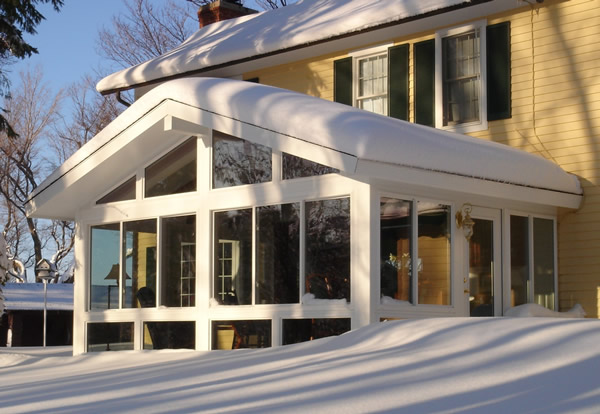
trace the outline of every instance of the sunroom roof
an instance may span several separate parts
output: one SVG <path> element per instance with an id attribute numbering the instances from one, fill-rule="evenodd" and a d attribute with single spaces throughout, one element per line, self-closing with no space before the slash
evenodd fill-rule
<path id="1" fill-rule="evenodd" d="M 550 200 L 549 205 L 577 208 L 582 193 L 578 179 L 548 160 L 504 145 L 394 119 L 295 92 L 248 82 L 216 78 L 186 78 L 165 83 L 146 94 L 70 158 L 44 181 L 30 196 L 28 207 L 30 213 L 38 217 L 59 218 L 74 218 L 78 207 L 91 204 L 99 195 L 97 189 L 107 181 L 130 178 L 128 171 L 134 172 L 167 144 L 175 132 L 180 131 L 180 137 L 206 133 L 216 129 L 339 169 L 346 175 L 363 177 L 376 166 L 402 168 L 416 176 L 416 183 L 424 176 L 438 180 L 452 177 L 460 191 L 476 193 L 476 185 L 489 183 L 501 184 L 527 191 L 538 190 L 555 195 L 558 201 Z M 387 179 L 402 183 L 406 178 L 396 170 L 389 173 Z"/>
<path id="2" fill-rule="evenodd" d="M 498 11 L 491 7 L 492 0 L 388 0 L 384 1 L 362 0 L 300 0 L 278 9 L 211 24 L 200 29 L 178 47 L 158 57 L 107 76 L 98 83 L 97 88 L 101 93 L 109 93 L 162 79 L 186 76 L 223 65 L 232 65 L 286 51 L 292 51 L 309 46 L 400 23 L 413 19 L 484 3 L 488 13 Z M 509 2 L 501 1 L 505 8 Z"/>

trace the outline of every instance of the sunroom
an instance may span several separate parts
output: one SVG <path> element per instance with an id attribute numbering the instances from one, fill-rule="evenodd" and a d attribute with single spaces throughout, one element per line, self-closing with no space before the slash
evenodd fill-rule
<path id="1" fill-rule="evenodd" d="M 191 348 L 201 350 L 278 346 L 334 335 L 386 319 L 440 316 L 501 316 L 508 307 L 533 301 L 553 309 L 557 306 L 557 261 L 556 218 L 558 208 L 577 209 L 582 196 L 578 180 L 547 160 L 498 144 L 404 122 L 300 94 L 253 83 L 223 79 L 197 78 L 170 81 L 148 92 L 51 175 L 31 194 L 28 206 L 31 216 L 77 221 L 74 321 L 74 353 L 127 349 Z"/>

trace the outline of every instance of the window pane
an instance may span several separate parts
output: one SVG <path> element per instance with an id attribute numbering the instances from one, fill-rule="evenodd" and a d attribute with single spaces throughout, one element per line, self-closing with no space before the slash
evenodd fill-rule
<path id="1" fill-rule="evenodd" d="M 271 346 L 271 320 L 248 320 L 244 321 L 212 321 L 212 350 L 225 350 L 249 348 L 265 348 Z"/>
<path id="2" fill-rule="evenodd" d="M 136 177 L 134 176 L 103 197 L 98 200 L 95 204 L 102 204 L 121 201 L 132 200 L 136 199 Z"/>
<path id="3" fill-rule="evenodd" d="M 228 187 L 246 184 L 254 184 L 272 181 L 272 162 L 271 149 L 265 146 L 257 144 L 216 131 L 213 131 L 213 188 L 219 188 Z"/>
<path id="4" fill-rule="evenodd" d="M 418 202 L 418 256 L 417 263 L 419 298 L 418 304 L 450 305 L 450 274 L 451 270 L 450 249 L 450 207 L 445 205 L 430 203 Z"/>
<path id="5" fill-rule="evenodd" d="M 197 139 L 193 137 L 188 140 L 146 168 L 145 173 L 145 197 L 150 197 L 189 192 L 196 190 L 196 146 Z"/>
<path id="6" fill-rule="evenodd" d="M 443 99 L 444 103 L 443 124 L 448 125 L 478 121 L 480 117 L 479 112 L 480 81 L 480 46 L 479 29 L 475 31 L 442 39 L 443 81 Z"/>
<path id="7" fill-rule="evenodd" d="M 123 289 L 124 298 L 123 303 L 123 308 L 152 307 L 156 307 L 156 248 L 157 244 L 156 235 L 156 220 L 145 220 L 141 221 L 127 222 L 123 224 L 124 239 L 123 242 L 123 256 L 125 259 L 125 281 Z"/>
<path id="8" fill-rule="evenodd" d="M 555 297 L 555 282 L 554 259 L 554 224 L 553 220 L 538 218 L 533 218 L 534 264 L 534 302 L 550 309 L 554 311 Z"/>
<path id="9" fill-rule="evenodd" d="M 161 254 L 161 273 L 160 277 L 161 285 L 161 305 L 171 307 L 186 307 L 195 305 L 195 242 L 196 220 L 195 215 L 173 217 L 162 219 Z"/>
<path id="10" fill-rule="evenodd" d="M 256 304 L 299 303 L 299 251 L 300 237 L 299 233 L 300 221 L 300 203 L 280 205 L 261 207 L 257 209 L 258 230 L 257 235 L 257 279 Z"/>
<path id="11" fill-rule="evenodd" d="M 144 325 L 143 349 L 195 349 L 195 322 L 145 322 Z"/>
<path id="12" fill-rule="evenodd" d="M 114 309 L 118 308 L 119 300 L 118 298 L 119 294 L 120 264 L 119 260 L 120 240 L 120 225 L 117 223 L 91 227 L 91 234 L 90 297 L 90 310 L 97 310 Z"/>
<path id="13" fill-rule="evenodd" d="M 350 302 L 350 198 L 325 200 L 306 202 L 306 292 L 314 294 L 317 299 L 339 299 L 344 298 Z"/>
<path id="14" fill-rule="evenodd" d="M 380 224 L 381 296 L 393 298 L 397 300 L 412 301 L 411 251 L 412 247 L 412 202 L 384 197 L 380 203 Z"/>
<path id="15" fill-rule="evenodd" d="M 214 219 L 215 233 L 215 250 L 216 254 L 214 276 L 214 298 L 222 304 L 233 305 L 251 304 L 252 296 L 252 209 L 243 209 L 215 213 Z"/>
<path id="16" fill-rule="evenodd" d="M 330 319 L 283 319 L 283 333 L 282 344 L 286 345 L 308 341 L 331 336 L 340 335 L 351 330 L 351 320 L 348 318 L 334 318 Z"/>
<path id="17" fill-rule="evenodd" d="M 339 173 L 339 170 L 334 168 L 310 161 L 303 158 L 291 155 L 286 153 L 282 153 L 283 172 L 282 177 L 284 180 L 304 177 L 316 176 L 333 173 Z"/>
<path id="18" fill-rule="evenodd" d="M 510 216 L 510 234 L 511 274 L 511 306 L 517 306 L 523 304 L 528 303 L 529 293 L 529 240 L 528 217 L 518 216 Z"/>
<path id="19" fill-rule="evenodd" d="M 388 65 L 387 62 L 387 53 L 382 55 L 361 59 L 358 62 L 359 73 L 358 76 L 357 99 L 356 106 L 365 110 L 385 115 L 387 114 Z"/>
<path id="20" fill-rule="evenodd" d="M 113 351 L 126 350 L 133 350 L 133 323 L 129 322 L 122 323 L 87 323 L 87 352 Z"/>

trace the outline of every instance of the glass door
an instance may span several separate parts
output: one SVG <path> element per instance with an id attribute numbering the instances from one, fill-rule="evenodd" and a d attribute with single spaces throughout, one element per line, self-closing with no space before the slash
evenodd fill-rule
<path id="1" fill-rule="evenodd" d="M 472 236 L 469 242 L 469 267 L 468 282 L 468 287 L 464 290 L 467 295 L 470 316 L 502 316 L 501 269 L 501 215 L 499 210 L 473 207 L 472 216 L 475 223 Z"/>

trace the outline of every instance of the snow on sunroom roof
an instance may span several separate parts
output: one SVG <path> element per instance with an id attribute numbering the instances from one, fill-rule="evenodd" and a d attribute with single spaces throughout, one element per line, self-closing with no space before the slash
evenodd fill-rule
<path id="1" fill-rule="evenodd" d="M 98 153 L 132 126 L 137 125 L 156 108 L 168 101 L 198 112 L 203 127 L 232 123 L 239 126 L 246 125 L 276 136 L 285 141 L 309 144 L 316 160 L 323 153 L 335 153 L 354 159 L 355 163 L 343 171 L 351 176 L 362 171 L 356 166 L 367 165 L 393 166 L 407 168 L 419 174 L 438 173 L 440 177 L 451 177 L 477 179 L 479 183 L 492 182 L 550 191 L 557 195 L 579 198 L 582 192 L 577 178 L 546 159 L 505 145 L 403 121 L 287 90 L 249 82 L 217 78 L 184 78 L 167 82 L 148 92 L 69 159 L 41 184 L 30 196 L 28 207 L 38 217 L 52 217 L 57 208 L 67 217 L 74 214 L 75 203 L 57 203 L 58 198 L 69 198 L 79 203 L 83 195 L 77 192 L 94 186 L 77 187 L 75 182 L 88 179 L 77 174 L 78 166 L 82 165 L 88 177 L 101 176 L 107 157 L 119 156 L 119 146 L 111 146 L 115 152 L 90 161 L 92 154 Z M 387 179 L 402 182 L 406 178 L 395 170 L 386 174 Z M 241 137 L 262 144 L 260 134 L 253 137 Z M 140 139 L 135 151 L 147 151 Z M 470 192 L 469 187 L 476 182 L 464 182 L 463 191 Z"/>
<path id="2" fill-rule="evenodd" d="M 158 57 L 141 64 L 120 71 L 106 77 L 98 83 L 97 88 L 101 93 L 122 89 L 171 76 L 184 74 L 189 72 L 302 46 L 354 33 L 463 4 L 477 3 L 482 1 L 466 0 L 389 0 L 383 1 L 361 0 L 300 0 L 285 7 L 240 18 L 217 22 L 200 29 L 178 47 Z"/>

